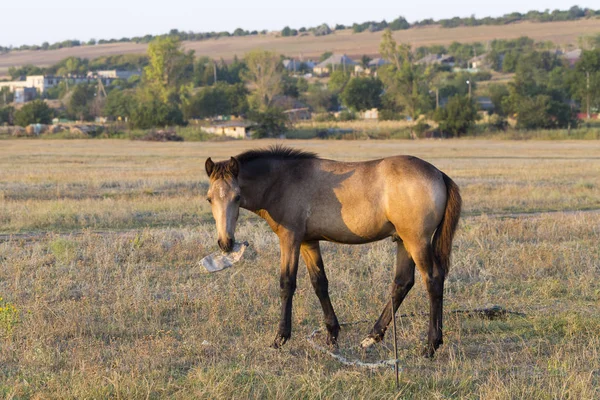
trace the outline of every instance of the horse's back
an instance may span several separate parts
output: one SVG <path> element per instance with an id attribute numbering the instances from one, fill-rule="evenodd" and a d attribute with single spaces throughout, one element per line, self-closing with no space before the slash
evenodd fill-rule
<path id="1" fill-rule="evenodd" d="M 327 160 L 318 160 L 313 171 L 315 175 L 311 181 L 306 183 L 306 188 L 312 195 L 307 206 L 308 211 L 307 230 L 311 237 L 349 243 L 359 243 L 377 240 L 394 234 L 431 235 L 441 220 L 446 202 L 446 192 L 442 173 L 429 163 L 415 157 L 405 156 L 396 156 L 377 160 L 350 163 Z"/>

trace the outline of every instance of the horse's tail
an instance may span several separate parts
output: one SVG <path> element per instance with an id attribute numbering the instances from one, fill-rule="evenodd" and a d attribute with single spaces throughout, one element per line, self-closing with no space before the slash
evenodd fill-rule
<path id="1" fill-rule="evenodd" d="M 442 172 L 444 182 L 446 187 L 447 197 L 447 201 L 443 218 L 434 235 L 433 240 L 433 248 L 435 260 L 444 270 L 447 276 L 450 264 L 450 256 L 452 248 L 452 243 L 459 219 L 461 211 L 462 201 L 458 187 L 454 181 Z"/>

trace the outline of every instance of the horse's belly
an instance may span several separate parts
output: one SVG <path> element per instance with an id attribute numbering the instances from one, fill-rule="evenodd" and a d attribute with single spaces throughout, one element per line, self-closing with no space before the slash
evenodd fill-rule
<path id="1" fill-rule="evenodd" d="M 383 239 L 391 235 L 395 232 L 394 226 L 388 221 L 384 220 L 364 218 L 360 220 L 347 219 L 345 222 L 343 218 L 334 218 L 330 215 L 329 218 L 316 218 L 308 221 L 306 235 L 308 240 L 324 240 L 341 243 L 356 244 L 367 243 Z"/>

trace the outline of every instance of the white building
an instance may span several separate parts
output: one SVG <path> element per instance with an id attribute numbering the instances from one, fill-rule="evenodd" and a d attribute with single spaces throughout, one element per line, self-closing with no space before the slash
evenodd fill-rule
<path id="1" fill-rule="evenodd" d="M 59 83 L 62 78 L 58 77 L 51 76 L 37 75 L 32 76 L 27 76 L 24 80 L 20 80 L 7 82 L 0 82 L 0 89 L 4 87 L 8 87 L 10 92 L 15 92 L 16 89 L 21 88 L 35 88 L 40 94 L 45 92 L 46 90 L 55 86 Z"/>

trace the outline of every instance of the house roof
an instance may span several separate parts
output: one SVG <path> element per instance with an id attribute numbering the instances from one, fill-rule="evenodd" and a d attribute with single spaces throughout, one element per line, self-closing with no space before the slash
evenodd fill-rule
<path id="1" fill-rule="evenodd" d="M 300 68 L 302 64 L 306 65 L 307 68 L 311 69 L 315 66 L 315 62 L 311 61 L 312 60 L 304 61 L 293 59 L 284 59 L 282 63 L 284 67 L 288 70 L 294 70 L 300 69 Z"/>
<path id="2" fill-rule="evenodd" d="M 479 55 L 472 58 L 468 61 L 469 63 L 481 61 L 485 61 L 488 55 L 489 54 L 485 53 L 480 55 Z"/>
<path id="3" fill-rule="evenodd" d="M 564 53 L 564 58 L 574 60 L 576 60 L 580 58 L 582 54 L 582 49 L 577 49 Z"/>
<path id="4" fill-rule="evenodd" d="M 386 60 L 382 58 L 376 58 L 372 60 L 368 63 L 369 68 L 370 67 L 377 67 L 389 64 L 389 61 Z"/>
<path id="5" fill-rule="evenodd" d="M 334 54 L 322 62 L 316 65 L 317 68 L 325 68 L 329 66 L 330 65 L 346 65 L 353 66 L 357 64 L 357 63 L 348 57 L 344 54 Z"/>
<path id="6" fill-rule="evenodd" d="M 450 62 L 454 61 L 454 57 L 450 55 L 430 54 L 426 56 L 417 61 L 417 64 L 430 64 L 441 63 L 446 61 Z"/>
<path id="7" fill-rule="evenodd" d="M 211 124 L 211 127 L 242 127 L 247 128 L 256 125 L 254 122 L 245 120 L 238 120 L 236 121 L 228 121 L 220 123 L 217 123 Z"/>

